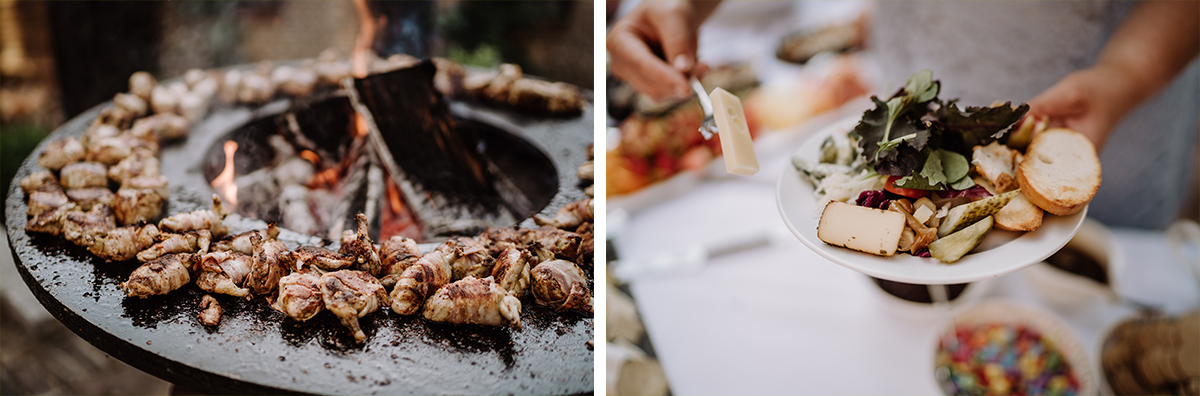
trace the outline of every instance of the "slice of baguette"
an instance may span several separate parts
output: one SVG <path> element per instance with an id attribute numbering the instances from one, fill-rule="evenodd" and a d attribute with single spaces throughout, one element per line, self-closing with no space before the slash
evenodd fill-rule
<path id="1" fill-rule="evenodd" d="M 1076 213 L 1083 209 L 1096 193 L 1101 182 L 1101 166 L 1093 145 L 1085 136 L 1069 129 L 1056 128 L 1044 131 L 1034 136 L 1022 161 L 1018 167 L 1018 183 L 1027 199 L 1035 205 L 1053 214 L 1062 216 Z"/>
<path id="2" fill-rule="evenodd" d="M 1043 214 L 1043 210 L 1039 207 L 1030 202 L 1024 194 L 1018 194 L 1007 205 L 994 215 L 995 227 L 999 229 L 1011 231 L 1033 231 L 1041 226 Z"/>

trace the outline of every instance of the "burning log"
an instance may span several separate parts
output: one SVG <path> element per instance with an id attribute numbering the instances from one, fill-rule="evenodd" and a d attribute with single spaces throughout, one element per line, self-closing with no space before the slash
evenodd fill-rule
<path id="1" fill-rule="evenodd" d="M 416 217 L 425 227 L 425 236 L 450 235 L 478 232 L 491 223 L 514 223 L 521 217 L 505 197 L 524 197 L 504 175 L 495 172 L 495 167 L 468 145 L 468 137 L 458 131 L 447 104 L 433 84 L 436 68 L 432 61 L 426 59 L 413 66 L 347 81 L 344 85 L 364 122 L 381 160 Z"/>

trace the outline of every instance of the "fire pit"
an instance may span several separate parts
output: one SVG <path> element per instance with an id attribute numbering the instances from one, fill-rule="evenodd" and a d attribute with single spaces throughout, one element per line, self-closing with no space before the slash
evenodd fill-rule
<path id="1" fill-rule="evenodd" d="M 210 393 L 433 394 L 573 394 L 593 391 L 593 318 L 571 313 L 561 314 L 531 303 L 522 312 L 524 330 L 432 323 L 418 317 L 378 313 L 359 319 L 368 341 L 356 345 L 335 317 L 325 311 L 306 323 L 292 322 L 260 301 L 229 300 L 219 328 L 206 328 L 195 320 L 202 292 L 192 285 L 166 295 L 146 299 L 126 298 L 118 286 L 138 264 L 106 262 L 57 237 L 25 233 L 26 200 L 13 181 L 6 200 L 7 231 L 21 276 L 51 313 L 80 336 L 119 359 L 180 386 Z M 345 97 L 330 93 L 305 102 L 282 99 L 257 107 L 218 107 L 192 127 L 187 140 L 162 146 L 162 172 L 170 181 L 170 197 L 164 213 L 179 213 L 208 207 L 214 183 L 226 169 L 226 152 L 233 155 L 230 177 L 233 183 L 297 158 L 313 165 L 314 171 L 341 169 L 337 178 L 322 185 L 303 183 L 309 194 L 324 189 L 338 195 L 332 208 L 322 206 L 314 233 L 300 233 L 285 226 L 278 238 L 290 248 L 330 243 L 344 212 L 373 215 L 373 237 L 414 232 L 388 197 L 386 179 L 373 168 L 370 151 L 356 152 L 354 136 L 339 134 L 347 116 Z M 465 132 L 472 135 L 480 154 L 511 176 L 537 213 L 551 217 L 557 208 L 583 197 L 575 167 L 587 160 L 586 146 L 591 142 L 594 112 L 590 103 L 579 118 L 550 118 L 525 115 L 472 102 L 455 102 L 449 107 Z M 268 199 L 271 189 L 256 193 L 254 179 L 245 179 L 238 188 L 238 211 L 223 221 L 232 233 L 264 228 L 268 220 L 288 223 L 287 208 Z M 296 158 L 280 158 L 266 135 L 277 130 L 298 131 L 315 144 L 311 148 L 296 139 L 289 140 Z M 67 122 L 44 141 L 37 154 L 53 139 L 80 135 L 108 102 Z M 26 159 L 14 181 L 36 171 L 36 154 Z M 512 218 L 523 226 L 535 227 L 527 215 Z M 432 243 L 442 231 L 419 231 Z M 226 151 L 228 140 L 236 143 L 238 149 Z"/>
<path id="2" fill-rule="evenodd" d="M 459 196 L 468 206 L 483 208 L 479 214 L 458 217 L 450 228 L 424 230 L 416 224 L 403 196 L 367 140 L 356 134 L 354 112 L 348 97 L 336 93 L 312 100 L 299 101 L 278 113 L 264 114 L 214 140 L 201 161 L 200 171 L 208 182 L 243 216 L 278 223 L 280 227 L 337 241 L 344 229 L 353 229 L 355 213 L 365 213 L 371 225 L 371 237 L 382 241 L 393 235 L 400 235 L 426 242 L 437 242 L 451 235 L 474 235 L 486 228 L 514 225 L 545 208 L 560 191 L 558 168 L 574 169 L 565 155 L 555 161 L 518 132 L 510 132 L 488 123 L 457 115 L 455 132 L 465 137 L 468 147 L 474 148 L 521 192 L 519 197 L 474 193 Z M 574 185 L 565 185 L 563 195 L 576 197 Z M 228 164 L 227 149 L 234 152 L 232 167 Z M 458 107 L 457 113 L 471 113 L 466 105 Z"/>

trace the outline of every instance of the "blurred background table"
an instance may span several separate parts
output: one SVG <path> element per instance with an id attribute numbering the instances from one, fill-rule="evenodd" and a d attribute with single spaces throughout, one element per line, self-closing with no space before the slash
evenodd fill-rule
<path id="1" fill-rule="evenodd" d="M 938 394 L 932 373 L 933 333 L 941 312 L 928 307 L 915 309 L 882 291 L 866 276 L 833 263 L 815 254 L 794 238 L 775 238 L 770 245 L 714 258 L 698 270 L 631 282 L 629 287 L 674 394 Z M 671 201 L 643 209 L 629 217 L 613 242 L 621 258 L 651 257 L 724 236 L 771 227 L 787 234 L 775 204 L 774 181 L 785 165 L 786 154 L 780 158 L 763 158 L 761 172 L 751 178 L 725 178 L 706 182 Z M 1194 274 L 1172 256 L 1163 232 L 1126 229 L 1110 229 L 1125 251 L 1126 266 L 1119 275 L 1119 294 L 1143 303 L 1162 306 L 1167 313 L 1178 313 L 1200 304 L 1200 291 Z M 1135 308 L 1098 299 L 1071 311 L 1055 311 L 1038 297 L 1023 270 L 995 279 L 984 298 L 1001 298 L 1041 307 L 1060 315 L 1080 337 L 1094 363 L 1098 358 L 1099 338 L 1112 323 L 1135 314 Z"/>
<path id="2" fill-rule="evenodd" d="M 646 260 L 734 236 L 766 232 L 776 235 L 769 244 L 709 259 L 698 266 L 664 275 L 638 278 L 623 286 L 635 301 L 649 341 L 638 344 L 662 365 L 672 394 L 903 394 L 941 394 L 933 375 L 934 333 L 943 311 L 900 300 L 884 292 L 868 277 L 819 257 L 788 232 L 776 207 L 775 180 L 790 163 L 790 153 L 808 135 L 845 117 L 859 115 L 871 105 L 863 96 L 833 111 L 789 129 L 771 133 L 774 142 L 756 144 L 761 172 L 749 178 L 726 176 L 720 160 L 700 173 L 686 174 L 629 196 L 609 199 L 608 230 L 611 240 L 610 260 L 631 261 Z M 863 3 L 798 2 L 793 10 L 780 3 L 759 3 L 742 15 L 723 8 L 701 27 L 699 59 L 714 64 L 731 61 L 751 62 L 763 86 L 797 69 L 775 60 L 773 49 L 783 34 L 831 21 L 853 19 Z M 1172 255 L 1164 231 L 1108 228 L 1124 253 L 1124 268 L 1115 275 L 1118 295 L 1139 303 L 1160 307 L 1168 315 L 1183 313 L 1200 305 L 1198 276 Z M 1039 295 L 1028 268 L 1008 275 L 972 284 L 966 292 L 974 299 L 1001 299 L 1048 310 L 1068 324 L 1087 348 L 1092 367 L 1097 370 L 1101 337 L 1115 323 L 1139 314 L 1133 304 L 1096 299 L 1069 309 L 1057 309 Z M 874 95 L 892 93 L 902 82 L 881 80 L 877 63 L 865 55 L 862 70 Z M 619 15 L 633 5 L 622 2 L 612 15 Z M 611 131 L 608 149 L 612 149 L 617 132 Z M 1184 214 L 1195 219 L 1194 208 Z"/>

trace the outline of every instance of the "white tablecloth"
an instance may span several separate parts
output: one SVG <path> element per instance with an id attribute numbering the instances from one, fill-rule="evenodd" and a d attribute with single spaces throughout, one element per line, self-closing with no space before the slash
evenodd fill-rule
<path id="1" fill-rule="evenodd" d="M 869 278 L 819 257 L 794 238 L 784 237 L 766 246 L 714 258 L 699 269 L 669 276 L 636 280 L 629 285 L 674 394 L 800 394 L 909 395 L 938 393 L 930 365 L 934 346 L 933 333 L 940 312 L 899 302 L 881 292 Z M 773 227 L 786 231 L 776 208 L 773 182 L 786 164 L 786 154 L 763 159 L 762 172 L 751 178 L 724 178 L 707 181 L 680 195 L 632 214 L 613 239 L 620 258 L 650 257 L 742 231 Z M 1195 275 L 1171 257 L 1163 233 L 1110 228 L 1127 255 L 1124 271 L 1118 275 L 1120 294 L 1144 303 L 1162 304 L 1168 312 L 1180 312 L 1200 304 L 1200 290 Z M 1068 312 L 1052 310 L 1035 292 L 1024 271 L 991 280 L 985 298 L 999 298 L 1040 306 L 1061 316 L 1081 338 L 1095 364 L 1100 334 L 1115 322 L 1134 313 L 1132 308 L 1098 299 Z"/>

